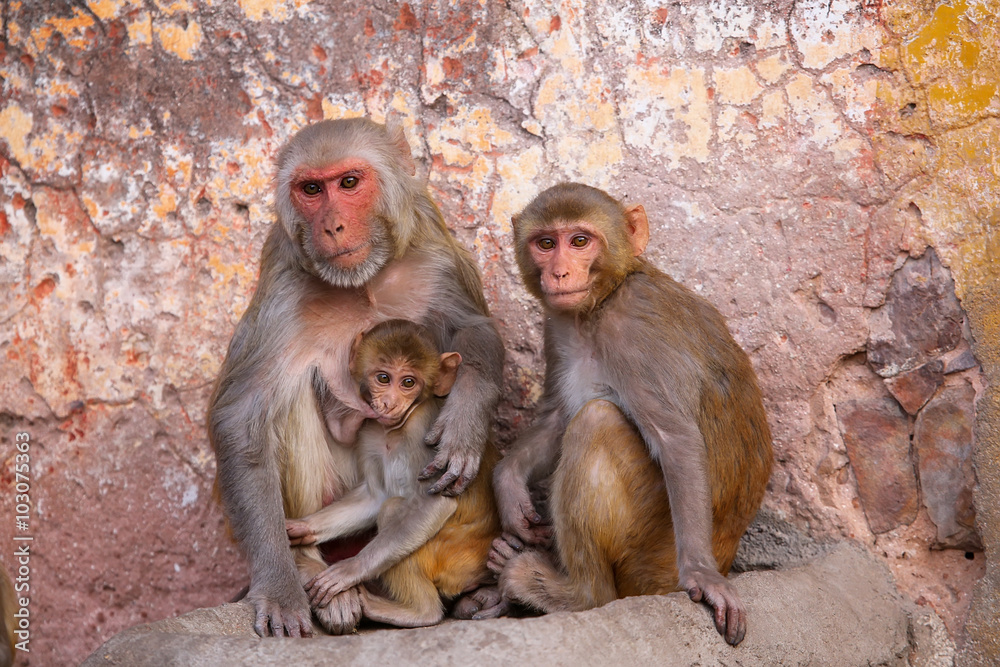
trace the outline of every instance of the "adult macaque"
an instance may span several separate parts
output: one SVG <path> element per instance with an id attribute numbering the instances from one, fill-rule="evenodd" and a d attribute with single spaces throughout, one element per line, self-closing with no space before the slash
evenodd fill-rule
<path id="1" fill-rule="evenodd" d="M 353 446 L 362 420 L 375 415 L 361 398 L 348 372 L 349 351 L 356 334 L 385 319 L 405 318 L 424 323 L 440 348 L 458 352 L 464 361 L 457 373 L 455 390 L 426 436 L 427 444 L 438 443 L 437 453 L 421 477 L 444 473 L 428 490 L 449 495 L 460 494 L 476 475 L 499 393 L 503 359 L 502 345 L 483 298 L 479 273 L 470 256 L 456 244 L 424 186 L 415 178 L 415 165 L 401 128 L 364 119 L 324 121 L 303 129 L 284 146 L 278 157 L 275 205 L 277 218 L 264 242 L 257 291 L 234 333 L 209 407 L 208 426 L 218 465 L 217 486 L 234 536 L 248 558 L 251 580 L 248 597 L 256 607 L 255 628 L 260 635 L 311 635 L 309 602 L 302 585 L 327 568 L 316 545 L 290 550 L 284 520 L 309 515 L 358 485 L 358 466 Z M 352 588 L 315 612 L 320 624 L 332 632 L 357 624 L 358 591 Z"/>
<path id="2" fill-rule="evenodd" d="M 602 191 L 579 184 L 560 184 L 542 193 L 513 219 L 518 264 L 527 289 L 545 304 L 546 381 L 536 424 L 517 440 L 495 470 L 495 485 L 505 536 L 495 541 L 489 566 L 500 575 L 501 590 L 511 598 L 544 611 L 587 609 L 626 596 L 686 590 L 693 601 L 704 601 L 714 608 L 715 627 L 734 645 L 743 640 L 747 614 L 736 590 L 726 579 L 740 539 L 762 500 L 772 461 L 769 429 L 752 367 L 715 308 L 640 258 L 650 235 L 643 207 L 626 208 Z M 558 564 L 551 563 L 545 551 L 522 549 L 546 541 L 548 529 L 529 497 L 528 484 L 552 474 L 550 507 Z"/>
<path id="3" fill-rule="evenodd" d="M 378 533 L 356 556 L 333 564 L 305 585 L 314 607 L 323 608 L 340 593 L 374 579 L 375 591 L 363 585 L 358 588 L 360 610 L 368 619 L 405 627 L 417 627 L 439 623 L 445 615 L 441 597 L 450 599 L 495 579 L 485 565 L 492 541 L 500 529 L 490 480 L 496 455 L 489 444 L 481 472 L 458 499 L 426 493 L 429 483 L 416 480 L 430 455 L 423 439 L 441 410 L 442 398 L 450 392 L 462 358 L 457 352 L 439 353 L 433 340 L 424 328 L 407 320 L 392 320 L 380 323 L 357 338 L 351 360 L 351 373 L 363 396 L 377 416 L 365 422 L 357 435 L 362 484 L 310 516 L 285 522 L 292 545 L 308 545 L 349 535 L 377 525 Z"/>

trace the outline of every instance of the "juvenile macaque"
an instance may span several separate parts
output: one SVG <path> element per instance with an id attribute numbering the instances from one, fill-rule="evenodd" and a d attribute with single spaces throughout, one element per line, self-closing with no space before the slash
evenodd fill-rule
<path id="1" fill-rule="evenodd" d="M 481 473 L 458 499 L 426 493 L 429 483 L 416 480 L 430 456 L 423 439 L 440 412 L 443 397 L 450 392 L 462 359 L 457 352 L 439 354 L 433 339 L 423 327 L 407 320 L 392 320 L 380 323 L 356 339 L 350 365 L 351 374 L 376 416 L 363 424 L 358 435 L 361 484 L 336 501 L 306 518 L 286 521 L 286 529 L 292 545 L 308 545 L 349 535 L 377 525 L 377 534 L 356 556 L 333 564 L 305 585 L 314 606 L 322 609 L 341 592 L 357 587 L 360 609 L 366 618 L 403 627 L 417 627 L 438 623 L 444 616 L 442 597 L 450 599 L 495 579 L 485 565 L 492 540 L 500 530 L 490 481 L 495 455 L 488 444 Z M 362 583 L 374 581 L 376 592 Z"/>
<path id="2" fill-rule="evenodd" d="M 544 611 L 588 609 L 625 596 L 686 591 L 693 601 L 705 601 L 713 608 L 716 628 L 734 645 L 743 640 L 747 615 L 736 589 L 725 579 L 742 535 L 761 503 L 772 463 L 769 429 L 752 366 L 715 308 L 640 258 L 650 235 L 643 207 L 626 208 L 602 191 L 579 184 L 560 184 L 543 192 L 513 219 L 518 264 L 527 289 L 545 304 L 546 381 L 536 424 L 517 440 L 495 470 L 495 485 L 505 537 L 495 540 L 490 563 L 506 596 Z M 551 528 L 530 501 L 528 484 L 551 477 Z M 557 564 L 543 551 L 523 547 L 544 543 L 553 529 Z"/>
<path id="3" fill-rule="evenodd" d="M 364 118 L 319 122 L 300 131 L 280 150 L 276 180 L 276 219 L 264 244 L 257 289 L 233 336 L 209 406 L 208 429 L 218 462 L 217 486 L 232 532 L 248 559 L 251 580 L 248 598 L 256 606 L 255 628 L 260 635 L 311 635 L 310 603 L 302 586 L 326 568 L 317 545 L 290 549 L 284 519 L 310 515 L 360 484 L 354 443 L 359 425 L 374 413 L 361 398 L 348 370 L 349 351 L 356 334 L 390 318 L 406 318 L 425 324 L 438 347 L 458 352 L 464 361 L 458 371 L 454 391 L 427 432 L 427 444 L 438 444 L 436 454 L 421 476 L 441 474 L 429 491 L 451 495 L 460 493 L 476 475 L 499 394 L 503 357 L 502 343 L 487 310 L 477 269 L 468 253 L 457 245 L 422 183 L 415 178 L 415 164 L 400 126 L 384 127 Z M 357 624 L 358 591 L 351 588 L 314 613 L 321 625 L 331 632 Z"/>

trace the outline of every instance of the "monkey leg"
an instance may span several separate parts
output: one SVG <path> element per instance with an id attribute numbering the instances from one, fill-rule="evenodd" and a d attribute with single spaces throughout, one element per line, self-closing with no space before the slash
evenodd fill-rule
<path id="1" fill-rule="evenodd" d="M 328 605 L 321 607 L 310 605 L 314 616 L 319 625 L 332 634 L 344 634 L 353 630 L 361 620 L 361 611 L 357 589 L 351 589 L 334 598 Z M 293 547 L 295 563 L 299 573 L 300 581 L 304 585 L 325 570 L 327 566 L 322 557 L 319 546 Z"/>
<path id="2" fill-rule="evenodd" d="M 676 552 L 669 505 L 663 474 L 652 458 L 640 434 L 615 405 L 602 399 L 588 402 L 571 421 L 563 436 L 561 457 L 553 478 L 552 511 L 557 553 L 566 574 L 566 608 L 579 610 L 599 606 L 620 597 L 671 592 L 677 585 Z"/>
<path id="3" fill-rule="evenodd" d="M 444 608 L 436 585 L 426 575 L 418 558 L 410 556 L 386 572 L 381 578 L 381 582 L 392 599 L 373 594 L 363 585 L 359 587 L 362 609 L 366 618 L 400 627 L 420 627 L 438 624 L 444 617 Z"/>

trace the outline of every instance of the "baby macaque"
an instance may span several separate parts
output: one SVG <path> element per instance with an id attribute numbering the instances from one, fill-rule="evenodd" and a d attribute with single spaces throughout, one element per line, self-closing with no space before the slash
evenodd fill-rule
<path id="1" fill-rule="evenodd" d="M 292 546 L 312 545 L 377 527 L 377 535 L 355 556 L 335 563 L 305 584 L 312 606 L 323 608 L 340 593 L 357 586 L 360 610 L 365 618 L 406 628 L 436 624 L 445 616 L 444 599 L 454 598 L 494 579 L 485 563 L 493 540 L 500 528 L 491 485 L 492 469 L 497 457 L 493 447 L 487 447 L 482 470 L 465 493 L 455 498 L 427 492 L 432 482 L 418 482 L 418 475 L 434 456 L 424 440 L 453 384 L 462 358 L 458 352 L 440 353 L 426 328 L 405 319 L 386 320 L 356 337 L 351 353 L 349 372 L 378 418 L 366 420 L 358 434 L 358 454 L 362 483 L 340 499 L 305 518 L 286 520 L 286 529 Z"/>

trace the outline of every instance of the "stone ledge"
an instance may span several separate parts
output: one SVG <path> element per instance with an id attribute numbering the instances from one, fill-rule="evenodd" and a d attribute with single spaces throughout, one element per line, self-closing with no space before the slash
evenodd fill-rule
<path id="1" fill-rule="evenodd" d="M 738 648 L 729 647 L 715 631 L 708 607 L 692 604 L 683 593 L 623 599 L 594 610 L 529 618 L 447 622 L 431 628 L 375 630 L 342 637 L 324 636 L 307 640 L 258 638 L 252 628 L 253 614 L 249 603 L 238 603 L 194 611 L 175 618 L 131 628 L 112 638 L 83 663 L 83 667 L 108 665 L 209 667 L 255 665 L 317 664 L 402 665 L 506 665 L 528 663 L 571 666 L 628 664 L 633 665 L 693 664 L 706 665 L 908 665 L 908 615 L 885 566 L 856 547 L 845 544 L 806 564 L 789 570 L 748 572 L 732 578 L 750 609 L 750 626 L 745 640 Z"/>

